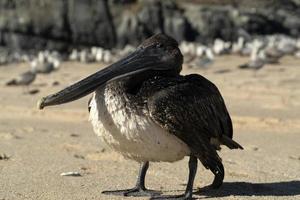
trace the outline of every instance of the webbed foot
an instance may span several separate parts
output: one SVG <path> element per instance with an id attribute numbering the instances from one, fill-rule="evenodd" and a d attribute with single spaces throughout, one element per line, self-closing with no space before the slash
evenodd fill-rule
<path id="1" fill-rule="evenodd" d="M 108 191 L 104 191 L 101 193 L 108 195 L 128 196 L 137 197 L 148 196 L 152 197 L 156 196 L 161 195 L 161 192 L 158 191 L 145 189 L 137 187 L 135 187 L 131 189 L 120 190 Z"/>
<path id="2" fill-rule="evenodd" d="M 192 194 L 191 194 L 187 193 L 189 194 L 175 195 L 171 195 L 161 196 L 149 198 L 152 200 L 192 200 L 195 198 L 192 198 Z"/>

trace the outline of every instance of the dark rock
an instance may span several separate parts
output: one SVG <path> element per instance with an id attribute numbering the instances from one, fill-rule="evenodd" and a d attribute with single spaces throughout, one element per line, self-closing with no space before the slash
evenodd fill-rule
<path id="1" fill-rule="evenodd" d="M 0 29 L 0 46 L 3 46 L 4 45 L 3 38 L 3 33 Z"/>
<path id="2" fill-rule="evenodd" d="M 33 35 L 37 35 L 45 37 L 65 39 L 68 37 L 69 33 L 65 26 L 66 24 L 66 19 L 65 15 L 66 11 L 66 1 L 61 1 L 55 0 L 51 1 L 29 0 L 31 1 L 23 0 L 12 0 L 6 1 L 0 7 L 0 18 L 2 22 L 0 25 L 0 29 L 12 32 L 16 32 L 20 33 Z"/>
<path id="3" fill-rule="evenodd" d="M 101 46 L 105 48 L 111 48 L 128 44 L 138 45 L 144 39 L 156 33 L 165 33 L 180 41 L 199 41 L 205 43 L 211 43 L 216 37 L 225 40 L 236 40 L 238 36 L 244 35 L 249 39 L 249 35 L 282 33 L 298 37 L 300 33 L 300 0 L 278 0 L 274 1 L 264 0 L 237 0 L 216 1 L 202 0 L 200 4 L 194 2 L 188 3 L 183 1 L 161 0 L 80 0 L 0 0 L 0 45 L 15 49 L 54 49 L 62 51 L 72 48 L 81 48 L 91 46 Z"/>
<path id="4" fill-rule="evenodd" d="M 142 5 L 143 7 L 141 11 L 137 14 L 139 22 L 141 23 L 144 28 L 144 34 L 148 37 L 154 34 L 161 33 L 163 29 L 163 21 L 162 6 L 160 1 L 155 0 L 151 0 L 149 1 L 145 1 Z"/>
<path id="5" fill-rule="evenodd" d="M 249 12 L 247 11 L 245 12 L 241 12 L 239 18 L 243 19 L 243 21 L 239 24 L 241 28 L 242 28 L 251 34 L 264 34 L 283 33 L 287 33 L 288 31 L 289 30 L 285 29 L 279 21 L 281 20 L 275 20 L 275 16 L 270 16 L 268 12 L 264 11 Z"/>
<path id="6" fill-rule="evenodd" d="M 117 30 L 118 42 L 119 46 L 123 46 L 129 43 L 134 45 L 138 45 L 141 41 L 150 36 L 157 33 L 164 33 L 169 35 L 173 37 L 178 41 L 189 40 L 193 40 L 194 33 L 187 19 L 184 15 L 184 11 L 177 6 L 173 1 L 157 1 L 154 0 L 150 1 L 143 1 L 141 10 L 136 10 L 137 14 L 133 13 L 130 9 L 123 11 L 121 15 L 118 13 L 114 14 L 115 19 L 115 26 Z M 113 9 L 121 10 L 115 6 Z"/>
<path id="7" fill-rule="evenodd" d="M 3 35 L 3 44 L 10 49 L 20 50 L 33 49 L 43 49 L 56 50 L 65 51 L 68 47 L 68 43 L 63 41 L 57 40 L 53 40 L 45 38 L 39 36 L 35 36 L 17 33 L 11 32 L 4 32 Z"/>
<path id="8" fill-rule="evenodd" d="M 120 5 L 129 4 L 136 3 L 136 0 L 110 0 L 110 3 L 113 4 L 122 4 Z"/>
<path id="9" fill-rule="evenodd" d="M 192 6 L 186 7 L 185 15 L 190 23 L 193 29 L 196 30 L 196 40 L 204 43 L 211 41 L 215 38 L 220 38 L 224 40 L 232 40 L 236 38 L 236 28 L 234 23 L 231 17 L 231 14 L 234 10 L 227 7 L 214 7 Z"/>
<path id="10" fill-rule="evenodd" d="M 40 90 L 38 89 L 32 89 L 28 91 L 28 94 L 33 95 L 34 95 L 40 92 Z"/>
<path id="11" fill-rule="evenodd" d="M 45 48 L 57 49 L 59 50 L 66 49 L 66 44 L 70 45 L 72 42 L 78 45 L 96 45 L 103 46 L 107 48 L 112 48 L 115 44 L 115 35 L 106 0 L 87 0 L 67 0 L 63 1 L 57 0 L 42 0 L 2 0 L 0 3 L 0 44 L 18 48 L 34 48 L 38 49 Z"/>
<path id="12" fill-rule="evenodd" d="M 288 32 L 290 35 L 297 37 L 300 35 L 300 8 L 299 6 L 298 12 L 288 11 L 290 10 L 285 10 L 281 9 L 276 12 L 276 16 L 278 20 L 282 25 Z"/>
<path id="13" fill-rule="evenodd" d="M 4 32 L 3 37 L 4 45 L 11 49 L 18 49 L 16 50 L 25 49 L 41 49 L 46 47 L 46 45 L 47 41 L 35 36 L 28 36 L 23 34 L 12 32 Z"/>
<path id="14" fill-rule="evenodd" d="M 68 0 L 68 19 L 70 27 L 72 34 L 72 41 L 75 43 L 79 43 L 89 45 L 94 45 L 101 46 L 105 48 L 113 48 L 116 42 L 116 37 L 110 14 L 106 0 Z"/>
<path id="15" fill-rule="evenodd" d="M 173 1 L 164 1 L 162 5 L 163 7 L 163 31 L 164 33 L 173 37 L 178 41 L 180 42 L 184 40 L 191 41 L 195 39 L 195 32 L 192 28 L 186 17 L 184 15 L 184 10 L 179 8 Z"/>
<path id="16" fill-rule="evenodd" d="M 118 46 L 121 47 L 125 46 L 127 44 L 131 44 L 137 46 L 140 42 L 141 41 L 146 38 L 145 30 L 143 25 L 139 22 L 137 17 L 133 13 L 127 12 L 123 14 L 122 19 L 122 20 L 119 25 L 115 26 L 118 28 L 116 29 L 118 41 Z"/>

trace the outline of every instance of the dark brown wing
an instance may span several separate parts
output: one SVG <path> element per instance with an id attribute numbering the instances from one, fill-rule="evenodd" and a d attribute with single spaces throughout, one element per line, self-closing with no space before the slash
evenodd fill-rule
<path id="1" fill-rule="evenodd" d="M 189 146 L 193 154 L 194 154 L 200 159 L 204 166 L 213 170 L 220 162 L 220 159 L 215 149 L 210 142 L 211 138 L 218 138 L 221 142 L 223 136 L 231 140 L 232 136 L 232 123 L 222 97 L 215 85 L 200 75 L 190 75 L 183 77 L 181 77 L 177 84 L 173 84 L 153 93 L 148 100 L 148 107 L 151 118 L 162 127 L 182 140 Z"/>

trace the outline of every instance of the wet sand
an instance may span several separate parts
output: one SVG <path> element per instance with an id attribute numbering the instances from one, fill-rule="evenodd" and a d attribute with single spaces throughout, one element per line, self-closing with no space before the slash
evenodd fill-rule
<path id="1" fill-rule="evenodd" d="M 102 195 L 100 191 L 127 188 L 135 184 L 138 168 L 138 164 L 132 161 L 124 159 L 104 145 L 100 141 L 93 132 L 92 127 L 88 121 L 87 97 L 75 102 L 61 106 L 47 108 L 41 111 L 36 108 L 36 103 L 40 97 L 56 91 L 99 69 L 100 64 L 83 64 L 67 62 L 62 64 L 61 70 L 48 75 L 40 75 L 28 90 L 37 89 L 41 91 L 35 95 L 23 94 L 28 89 L 20 87 L 9 87 L 3 86 L 4 82 L 15 75 L 28 69 L 28 64 L 19 64 L 0 67 L 0 157 L 5 154 L 10 159 L 0 159 L 0 199 L 10 200 L 25 199 L 70 199 L 74 200 L 91 199 L 149 199 L 147 198 L 130 198 Z M 236 56 L 222 56 L 208 69 L 204 70 L 184 68 L 183 74 L 199 73 L 211 80 L 217 85 L 223 95 L 233 120 L 234 128 L 234 139 L 244 146 L 244 151 L 236 150 L 232 151 L 224 147 L 221 153 L 226 172 L 223 186 L 218 190 L 209 190 L 204 187 L 210 184 L 213 178 L 212 174 L 200 164 L 194 186 L 196 194 L 194 197 L 200 199 L 300 199 L 300 67 L 300 60 L 290 57 L 285 57 L 280 65 L 268 65 L 258 72 L 237 70 L 237 66 L 248 59 Z M 159 190 L 166 194 L 179 194 L 184 192 L 188 172 L 187 159 L 172 164 L 166 163 L 151 163 L 145 185 L 149 188 Z M 82 175 L 78 177 L 60 176 L 61 172 L 78 171 Z M 55 81 L 59 81 L 59 85 L 52 86 Z"/>

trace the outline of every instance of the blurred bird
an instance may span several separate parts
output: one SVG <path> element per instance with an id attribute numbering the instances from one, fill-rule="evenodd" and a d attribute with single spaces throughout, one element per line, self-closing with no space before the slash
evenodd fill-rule
<path id="1" fill-rule="evenodd" d="M 244 64 L 237 66 L 241 69 L 247 69 L 258 70 L 262 68 L 265 64 L 265 62 L 262 57 L 262 52 L 260 48 L 257 47 L 252 50 L 251 57 L 250 61 Z"/>
<path id="2" fill-rule="evenodd" d="M 266 63 L 273 64 L 278 64 L 280 59 L 284 56 L 284 53 L 280 51 L 275 47 L 272 48 L 270 47 L 263 50 L 264 54 L 263 54 L 265 59 L 264 59 Z"/>
<path id="3" fill-rule="evenodd" d="M 72 61 L 78 61 L 79 59 L 79 53 L 77 49 L 73 49 L 69 56 L 69 60 Z"/>
<path id="4" fill-rule="evenodd" d="M 110 63 L 114 62 L 113 61 L 113 57 L 112 53 L 108 50 L 104 50 L 103 54 L 104 52 L 103 57 L 103 62 L 107 64 Z"/>
<path id="5" fill-rule="evenodd" d="M 103 60 L 104 54 L 104 50 L 102 48 L 98 48 L 97 51 L 96 50 L 94 57 L 95 55 L 95 61 L 98 62 L 102 62 Z"/>
<path id="6" fill-rule="evenodd" d="M 281 54 L 288 55 L 292 55 L 297 51 L 297 47 L 295 43 L 293 42 L 295 41 L 287 40 L 281 40 L 283 41 L 279 42 L 278 46 L 278 50 L 281 52 L 283 53 Z"/>
<path id="7" fill-rule="evenodd" d="M 8 81 L 5 85 L 10 86 L 17 86 L 22 85 L 27 86 L 31 84 L 35 79 L 36 77 L 36 73 L 34 71 L 30 70 L 31 71 L 27 71 Z"/>
<path id="8" fill-rule="evenodd" d="M 298 50 L 298 51 L 294 53 L 294 56 L 299 59 L 300 59 L 300 50 Z"/>
<path id="9" fill-rule="evenodd" d="M 59 55 L 58 53 L 54 52 L 45 51 L 43 52 L 39 52 L 37 57 L 33 59 L 32 60 L 30 63 L 32 71 L 33 71 L 36 73 L 38 73 L 47 74 L 52 72 L 60 67 L 61 59 L 62 59 Z"/>
<path id="10" fill-rule="evenodd" d="M 214 55 L 211 49 L 209 48 L 205 48 L 203 51 L 203 55 L 199 57 L 195 57 L 194 60 L 193 60 L 189 63 L 188 64 L 189 67 L 194 68 L 206 68 L 210 65 L 213 64 L 214 60 Z"/>
<path id="11" fill-rule="evenodd" d="M 36 73 L 41 73 L 46 74 L 50 73 L 54 70 L 54 66 L 53 63 L 49 62 L 45 60 L 41 62 L 39 59 L 35 59 L 30 62 L 30 63 L 32 71 L 34 71 Z"/>
<path id="12" fill-rule="evenodd" d="M 259 59 L 251 60 L 248 62 L 239 66 L 240 69 L 250 69 L 257 70 L 261 69 L 264 65 L 265 64 L 264 60 L 257 58 Z"/>
<path id="13" fill-rule="evenodd" d="M 231 44 L 230 42 L 226 42 L 220 39 L 216 39 L 214 42 L 213 46 L 212 49 L 213 47 L 213 51 L 216 55 L 220 55 L 227 54 L 230 52 Z"/>
<path id="14" fill-rule="evenodd" d="M 95 61 L 95 59 L 92 54 L 87 51 L 89 50 L 84 49 L 80 51 L 79 56 L 79 61 L 83 63 L 90 63 Z"/>
<path id="15" fill-rule="evenodd" d="M 237 41 L 232 44 L 232 53 L 237 54 L 241 54 L 241 52 L 243 48 L 245 45 L 245 41 L 243 37 L 239 37 Z"/>

